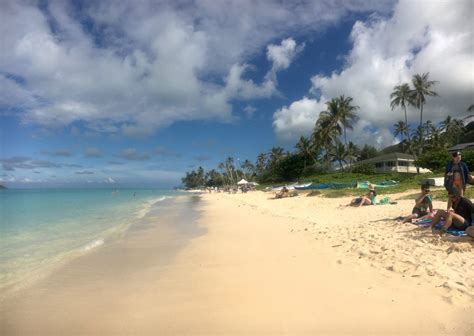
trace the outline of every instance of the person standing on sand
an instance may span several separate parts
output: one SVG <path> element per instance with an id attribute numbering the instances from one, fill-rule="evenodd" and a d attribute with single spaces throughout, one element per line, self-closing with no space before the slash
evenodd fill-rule
<path id="1" fill-rule="evenodd" d="M 468 167 L 462 160 L 461 152 L 457 151 L 452 154 L 452 160 L 446 165 L 444 179 L 444 185 L 446 189 L 450 192 L 451 190 L 456 189 L 458 193 L 461 197 L 464 196 L 466 185 L 471 178 Z M 447 210 L 449 211 L 452 204 L 448 199 Z"/>
<path id="2" fill-rule="evenodd" d="M 459 195 L 457 189 L 452 189 L 449 193 L 448 197 L 453 207 L 453 210 L 447 211 L 442 210 L 438 210 L 436 214 L 433 219 L 431 226 L 433 233 L 438 233 L 442 235 L 452 226 L 459 230 L 465 230 L 473 225 L 472 220 L 472 215 L 474 212 L 474 206 L 472 202 L 467 198 Z M 446 221 L 442 228 L 438 231 L 434 226 L 439 223 L 442 218 Z"/>

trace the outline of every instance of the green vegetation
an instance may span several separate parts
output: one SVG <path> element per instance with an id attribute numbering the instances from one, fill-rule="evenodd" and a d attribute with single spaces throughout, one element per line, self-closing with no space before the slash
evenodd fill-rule
<path id="1" fill-rule="evenodd" d="M 318 183 L 333 182 L 350 182 L 365 181 L 378 182 L 386 180 L 402 181 L 399 186 L 386 189 L 386 193 L 397 192 L 417 187 L 421 179 L 428 177 L 428 175 L 393 174 L 375 175 L 375 166 L 368 164 L 357 164 L 357 162 L 392 152 L 412 153 L 417 159 L 415 163 L 418 167 L 427 168 L 436 173 L 443 172 L 446 164 L 450 159 L 447 149 L 465 138 L 465 134 L 474 130 L 464 126 L 461 121 L 448 117 L 437 126 L 428 120 L 423 124 L 423 110 L 427 97 L 434 97 L 438 94 L 431 89 L 439 82 L 428 80 L 429 73 L 413 76 L 412 82 L 413 88 L 406 83 L 395 86 L 392 94 L 390 108 L 394 109 L 399 107 L 403 109 L 405 121 L 398 121 L 394 126 L 394 135 L 402 137 L 402 142 L 379 151 L 374 147 L 366 144 L 361 148 L 352 142 L 347 142 L 346 132 L 358 118 L 357 114 L 358 106 L 354 105 L 353 98 L 342 95 L 326 102 L 326 111 L 315 111 L 318 117 L 310 137 L 301 136 L 292 153 L 278 146 L 258 155 L 255 164 L 248 160 L 242 162 L 229 157 L 215 168 L 207 172 L 201 167 L 186 174 L 182 181 L 186 188 L 196 188 L 208 186 L 226 186 L 235 185 L 241 179 L 259 182 L 263 187 L 276 184 L 292 183 L 297 181 Z M 414 130 L 410 130 L 407 121 L 407 106 L 413 106 L 420 109 L 420 125 Z M 474 168 L 474 152 L 466 152 L 462 159 L 470 166 Z M 329 197 L 334 194 L 357 193 L 357 190 L 347 190 L 325 191 L 321 192 Z M 336 167 L 339 172 L 335 173 Z"/>

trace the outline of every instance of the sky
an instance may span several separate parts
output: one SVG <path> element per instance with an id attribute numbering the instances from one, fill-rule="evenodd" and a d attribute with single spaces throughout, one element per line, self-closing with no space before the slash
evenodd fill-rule
<path id="1" fill-rule="evenodd" d="M 393 124 L 403 119 L 403 110 L 390 110 L 390 95 L 394 86 L 410 81 L 414 74 L 430 73 L 430 79 L 440 81 L 434 88 L 440 96 L 428 99 L 423 118 L 438 123 L 448 115 L 459 118 L 465 117 L 474 97 L 474 0 L 411 0 L 389 1 L 382 0 L 260 1 L 233 0 L 173 1 L 66 1 L 2 0 L 0 6 L 0 182 L 8 187 L 171 187 L 179 185 L 184 173 L 200 166 L 210 170 L 231 155 L 238 163 L 278 146 L 292 151 L 299 137 L 310 135 L 320 112 L 324 110 L 326 101 L 343 94 L 354 99 L 360 119 L 348 133 L 348 140 L 381 148 L 399 142 L 393 135 Z M 419 119 L 419 111 L 408 108 L 409 123 L 415 126 Z"/>

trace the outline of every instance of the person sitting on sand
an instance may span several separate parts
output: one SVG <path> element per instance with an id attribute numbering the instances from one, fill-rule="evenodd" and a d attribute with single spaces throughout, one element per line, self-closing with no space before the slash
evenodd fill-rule
<path id="1" fill-rule="evenodd" d="M 289 191 L 285 186 L 279 191 L 281 192 L 275 193 L 275 198 L 281 198 L 288 197 L 289 195 Z"/>
<path id="2" fill-rule="evenodd" d="M 448 196 L 451 202 L 453 210 L 447 211 L 442 210 L 438 210 L 436 214 L 433 218 L 431 226 L 433 233 L 438 233 L 442 235 L 452 226 L 458 230 L 465 230 L 473 225 L 472 222 L 472 213 L 474 213 L 474 206 L 472 202 L 467 198 L 460 195 L 458 189 L 453 189 L 450 191 Z M 445 224 L 443 226 L 440 230 L 436 229 L 435 225 L 439 223 L 442 218 L 445 220 Z"/>
<path id="3" fill-rule="evenodd" d="M 359 207 L 363 205 L 375 205 L 376 203 L 376 195 L 375 187 L 372 183 L 368 185 L 368 190 L 366 194 L 352 200 L 350 204 L 349 203 L 350 206 Z"/>
<path id="4" fill-rule="evenodd" d="M 415 206 L 412 210 L 412 214 L 404 218 L 402 222 L 405 223 L 411 222 L 412 219 L 421 219 L 430 217 L 433 211 L 432 199 L 432 195 L 430 195 L 430 188 L 428 184 L 422 184 L 421 187 L 421 193 L 415 200 Z"/>

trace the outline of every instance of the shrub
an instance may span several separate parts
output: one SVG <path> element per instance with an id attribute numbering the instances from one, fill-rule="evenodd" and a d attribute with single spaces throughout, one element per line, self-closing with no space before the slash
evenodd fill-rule
<path id="1" fill-rule="evenodd" d="M 366 163 L 364 164 L 357 164 L 352 168 L 352 172 L 355 173 L 362 174 L 371 175 L 376 173 L 375 168 L 376 167 L 372 164 Z"/>

